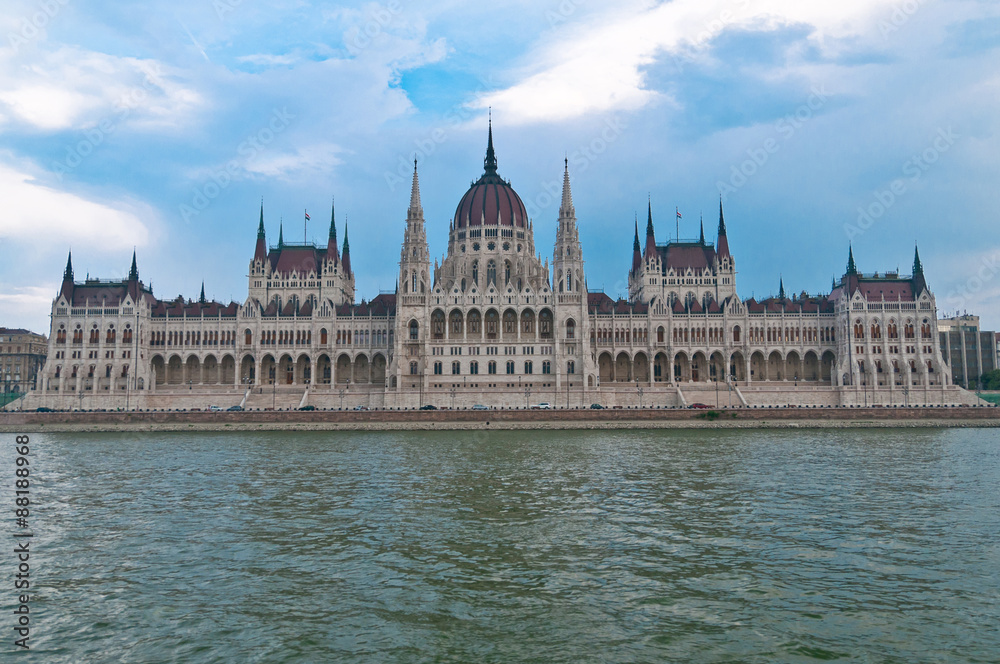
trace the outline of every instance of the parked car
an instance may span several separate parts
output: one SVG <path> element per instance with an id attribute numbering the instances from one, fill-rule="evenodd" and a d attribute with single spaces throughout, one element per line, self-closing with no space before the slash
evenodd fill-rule
<path id="1" fill-rule="evenodd" d="M 481 404 L 475 404 L 472 408 L 472 410 L 483 411 L 488 410 L 490 409 L 486 406 Z"/>
<path id="2" fill-rule="evenodd" d="M 208 410 L 212 412 L 220 412 L 224 409 L 216 405 L 210 405 Z"/>
<path id="3" fill-rule="evenodd" d="M 602 409 L 606 408 L 603 405 L 596 403 L 590 405 L 590 409 Z"/>
<path id="4" fill-rule="evenodd" d="M 552 407 L 550 403 L 546 402 L 543 402 L 532 406 L 531 408 L 536 409 L 551 409 Z"/>
<path id="5" fill-rule="evenodd" d="M 420 410 L 437 410 L 436 406 L 429 404 L 427 404 L 420 407 Z"/>
<path id="6" fill-rule="evenodd" d="M 314 405 L 306 405 L 299 408 L 298 409 L 298 410 L 303 411 L 313 411 L 317 409 Z"/>
<path id="7" fill-rule="evenodd" d="M 39 407 L 35 409 L 35 412 L 54 412 L 54 409 L 47 407 L 42 406 L 44 407 Z"/>
<path id="8" fill-rule="evenodd" d="M 226 409 L 228 411 L 242 411 L 244 410 L 242 406 L 238 405 L 234 405 Z"/>
<path id="9" fill-rule="evenodd" d="M 709 405 L 702 403 L 693 403 L 688 406 L 688 407 L 692 409 L 709 409 L 710 407 Z"/>

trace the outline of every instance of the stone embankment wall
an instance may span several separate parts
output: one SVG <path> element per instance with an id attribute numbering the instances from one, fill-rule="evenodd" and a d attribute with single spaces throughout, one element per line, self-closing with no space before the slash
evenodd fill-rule
<path id="1" fill-rule="evenodd" d="M 1000 426 L 1000 407 L 915 408 L 738 408 L 717 410 L 669 409 L 544 410 L 434 411 L 283 411 L 207 412 L 203 411 L 0 413 L 0 430 L 11 432 L 138 429 L 227 430 L 252 429 L 349 429 L 368 430 L 383 429 L 508 428 L 638 428 L 774 426 Z"/>

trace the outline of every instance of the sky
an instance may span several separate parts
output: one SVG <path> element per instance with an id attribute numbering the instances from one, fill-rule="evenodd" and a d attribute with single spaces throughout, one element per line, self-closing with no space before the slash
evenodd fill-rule
<path id="1" fill-rule="evenodd" d="M 76 277 L 124 278 L 135 249 L 140 276 L 160 298 L 197 298 L 202 282 L 209 299 L 244 302 L 261 201 L 270 244 L 283 224 L 285 240 L 325 242 L 334 198 L 340 239 L 348 226 L 358 301 L 395 289 L 413 159 L 417 158 L 431 256 L 444 256 L 449 221 L 469 184 L 481 175 L 490 110 L 500 172 L 522 197 L 534 221 L 536 252 L 551 257 L 564 160 L 568 160 L 589 288 L 625 297 L 635 218 L 651 206 L 658 242 L 675 237 L 675 210 L 679 210 L 681 238 L 697 238 L 700 216 L 714 239 L 722 197 L 740 297 L 776 295 L 780 279 L 789 293 L 825 294 L 845 270 L 850 244 L 861 272 L 911 272 L 915 245 L 942 314 L 977 313 L 986 329 L 1000 329 L 1000 3 L 971 0 L 672 0 L 497 0 L 488 4 L 441 0 L 335 4 L 297 0 L 146 0 L 140 10 L 132 3 L 73 0 L 4 0 L 0 35 L 0 324 L 48 333 L 50 309 L 70 250 Z"/>

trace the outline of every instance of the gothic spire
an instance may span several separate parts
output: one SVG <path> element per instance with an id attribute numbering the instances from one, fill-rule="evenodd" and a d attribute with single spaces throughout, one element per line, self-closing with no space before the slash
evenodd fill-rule
<path id="1" fill-rule="evenodd" d="M 66 267 L 64 273 L 64 281 L 72 282 L 74 280 L 74 276 L 71 259 L 71 251 L 69 251 Z"/>
<path id="2" fill-rule="evenodd" d="M 724 217 L 722 199 L 720 195 L 719 217 L 718 234 L 716 249 L 717 255 L 721 258 L 730 257 L 727 232 Z"/>
<path id="3" fill-rule="evenodd" d="M 201 290 L 199 298 L 199 303 L 201 304 L 205 304 L 207 300 L 206 299 L 204 285 L 204 281 L 202 281 L 201 288 Z"/>
<path id="4" fill-rule="evenodd" d="M 703 218 L 701 218 L 700 223 L 700 239 L 699 241 L 702 246 L 706 245 L 705 244 L 705 240 L 704 225 Z"/>
<path id="5" fill-rule="evenodd" d="M 572 198 L 569 174 L 568 171 L 568 156 L 564 161 L 564 174 L 561 205 L 559 214 L 560 218 L 571 218 L 575 217 L 575 211 Z"/>
<path id="6" fill-rule="evenodd" d="M 497 162 L 493 143 L 492 128 L 491 111 L 490 109 L 489 124 L 488 145 L 485 159 L 484 160 L 485 175 L 497 175 Z"/>
<path id="7" fill-rule="evenodd" d="M 258 230 L 258 234 L 257 236 L 259 240 L 265 239 L 264 219 L 263 212 L 263 198 L 261 202 L 259 223 Z"/>
<path id="8" fill-rule="evenodd" d="M 783 284 L 783 278 L 779 277 L 779 292 L 778 296 L 780 300 L 786 300 L 786 295 L 785 290 Z"/>
<path id="9" fill-rule="evenodd" d="M 640 251 L 640 247 L 638 235 L 637 217 L 636 215 L 635 226 L 635 232 L 633 250 L 636 252 Z"/>
<path id="10" fill-rule="evenodd" d="M 847 275 L 852 276 L 857 275 L 857 270 L 855 260 L 853 256 L 853 249 L 851 245 L 849 245 L 849 258 L 847 266 Z"/>
<path id="11" fill-rule="evenodd" d="M 411 197 L 409 207 L 409 211 L 411 215 L 418 215 L 422 210 L 419 187 L 418 173 L 417 168 L 417 160 L 415 157 L 414 162 L 414 167 L 411 190 Z"/>
<path id="12" fill-rule="evenodd" d="M 329 233 L 329 242 L 335 246 L 337 242 L 337 235 L 335 219 L 335 201 L 336 200 L 332 199 L 331 206 L 331 223 Z"/>
<path id="13" fill-rule="evenodd" d="M 652 218 L 651 211 L 651 199 L 648 199 L 646 235 L 647 237 L 654 236 L 654 231 Z"/>
<path id="14" fill-rule="evenodd" d="M 913 267 L 913 276 L 923 275 L 923 269 L 921 261 L 919 255 L 919 251 L 915 244 L 915 253 Z"/>
<path id="15" fill-rule="evenodd" d="M 138 275 L 136 257 L 136 253 L 134 249 L 133 254 L 132 261 L 128 279 L 131 281 L 138 281 Z"/>
<path id="16" fill-rule="evenodd" d="M 344 272 L 345 275 L 350 276 L 351 272 L 350 251 L 348 235 L 348 227 L 345 220 L 344 240 L 341 260 Z"/>
<path id="17" fill-rule="evenodd" d="M 279 222 L 279 230 L 278 249 L 282 249 L 284 244 L 283 239 L 283 222 Z"/>

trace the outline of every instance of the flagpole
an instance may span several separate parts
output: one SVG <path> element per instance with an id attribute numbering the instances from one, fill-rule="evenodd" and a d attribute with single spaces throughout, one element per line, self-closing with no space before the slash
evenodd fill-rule
<path id="1" fill-rule="evenodd" d="M 679 244 L 679 221 L 680 217 L 679 208 L 675 207 L 675 211 L 676 213 L 675 217 L 676 231 L 676 240 Z"/>
<path id="2" fill-rule="evenodd" d="M 306 209 L 304 209 L 304 243 L 308 243 L 307 234 L 307 228 L 308 214 Z"/>

